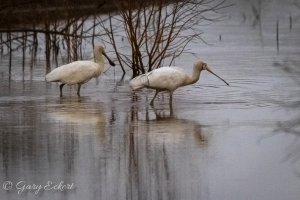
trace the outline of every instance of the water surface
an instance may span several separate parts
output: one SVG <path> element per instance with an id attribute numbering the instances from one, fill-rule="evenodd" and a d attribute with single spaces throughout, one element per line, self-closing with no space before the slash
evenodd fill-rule
<path id="1" fill-rule="evenodd" d="M 1 185 L 0 192 L 1 199 L 156 199 L 226 199 L 230 200 L 249 199 L 280 199 L 298 200 L 300 195 L 300 162 L 299 107 L 299 76 L 294 73 L 288 73 L 287 69 L 299 69 L 300 38 L 299 40 L 300 27 L 299 20 L 295 20 L 290 31 L 288 24 L 290 14 L 296 19 L 299 12 L 292 4 L 274 4 L 263 1 L 263 12 L 260 24 L 255 25 L 250 3 L 239 1 L 230 11 L 229 19 L 203 28 L 206 33 L 202 36 L 212 45 L 208 46 L 196 44 L 190 47 L 195 54 L 180 57 L 175 63 L 188 71 L 192 71 L 192 63 L 199 57 L 210 64 L 213 70 L 229 82 L 232 86 L 228 87 L 207 72 L 202 72 L 200 81 L 193 85 L 177 90 L 174 95 L 173 110 L 168 107 L 168 94 L 159 95 L 153 108 L 149 103 L 154 94 L 150 89 L 132 93 L 128 86 L 129 75 L 120 81 L 121 73 L 120 69 L 111 69 L 103 76 L 84 85 L 81 92 L 82 97 L 76 97 L 76 87 L 64 87 L 64 97 L 60 98 L 58 84 L 45 83 L 44 78 L 44 61 L 32 70 L 26 66 L 24 76 L 21 72 L 21 60 L 15 59 L 10 81 L 7 77 L 7 60 L 4 56 L 1 61 L 0 98 L 0 181 Z M 31 189 L 19 192 L 15 185 L 21 181 L 31 186 L 35 184 L 44 186 L 50 181 L 54 184 L 74 184 L 71 189 L 63 191 L 53 189 L 48 191 Z M 277 17 L 280 21 L 280 51 L 277 53 L 275 31 Z M 2 187 L 10 180 L 14 187 L 9 191 Z"/>

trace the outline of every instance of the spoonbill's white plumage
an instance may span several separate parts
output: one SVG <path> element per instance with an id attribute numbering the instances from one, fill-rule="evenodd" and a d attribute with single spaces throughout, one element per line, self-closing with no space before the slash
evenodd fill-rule
<path id="1" fill-rule="evenodd" d="M 178 67 L 174 67 L 168 66 L 159 68 L 147 73 L 136 77 L 130 81 L 130 87 L 134 90 L 144 88 L 148 88 L 155 89 L 156 92 L 149 105 L 153 105 L 154 100 L 158 93 L 162 91 L 170 91 L 170 105 L 172 105 L 172 97 L 173 93 L 177 88 L 195 83 L 199 80 L 201 71 L 206 70 L 216 76 L 228 85 L 230 85 L 226 81 L 212 71 L 207 65 L 207 64 L 201 61 L 194 62 L 193 72 L 191 75 L 187 74 L 184 70 Z"/>
<path id="2" fill-rule="evenodd" d="M 115 66 L 115 65 L 106 54 L 103 47 L 101 46 L 96 46 L 94 49 L 94 58 L 95 62 L 91 61 L 77 61 L 64 65 L 61 66 L 53 70 L 49 73 L 46 76 L 46 81 L 51 82 L 61 82 L 60 87 L 60 96 L 62 96 L 62 89 L 65 84 L 70 85 L 78 84 L 78 86 L 77 95 L 80 96 L 80 89 L 81 85 L 87 82 L 91 79 L 99 76 L 104 70 L 104 60 L 103 55 L 107 58 L 110 64 L 110 65 Z"/>

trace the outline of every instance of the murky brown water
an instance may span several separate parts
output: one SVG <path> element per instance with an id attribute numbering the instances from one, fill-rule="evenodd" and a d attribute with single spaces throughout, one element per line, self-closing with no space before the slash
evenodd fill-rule
<path id="1" fill-rule="evenodd" d="M 168 105 L 168 94 L 160 95 L 153 108 L 148 105 L 154 93 L 149 90 L 133 93 L 128 86 L 128 77 L 119 82 L 121 72 L 116 69 L 111 69 L 97 81 L 93 80 L 82 87 L 82 97 L 77 98 L 75 88 L 65 87 L 63 99 L 59 97 L 58 85 L 44 82 L 44 62 L 30 76 L 30 68 L 26 67 L 25 76 L 21 75 L 20 61 L 16 58 L 11 82 L 7 77 L 7 62 L 4 57 L 1 62 L 0 83 L 0 193 L 1 199 L 129 199 L 223 199 L 234 200 L 247 199 L 298 200 L 300 196 L 300 135 L 288 129 L 279 130 L 279 125 L 296 121 L 296 130 L 299 130 L 299 104 L 294 104 L 300 101 L 299 76 L 294 73 L 287 73 L 284 67 L 299 68 L 300 38 L 300 20 L 296 20 L 299 12 L 294 6 L 274 6 L 271 1 L 264 3 L 264 17 L 260 28 L 252 26 L 250 3 L 238 3 L 231 11 L 231 19 L 205 27 L 205 39 L 214 46 L 196 45 L 191 47 L 199 58 L 206 60 L 218 74 L 225 78 L 232 85 L 228 87 L 205 71 L 201 75 L 201 80 L 194 85 L 175 91 L 172 114 Z M 192 56 L 182 56 L 175 64 L 186 66 L 186 70 L 191 71 L 193 61 L 197 59 Z M 277 17 L 280 21 L 280 52 L 277 53 L 274 31 Z M 290 13 L 295 19 L 292 30 L 289 30 L 288 21 Z M 33 188 L 33 184 L 42 185 L 42 189 Z M 243 11 L 248 17 L 243 20 Z M 69 188 L 61 186 L 69 183 Z"/>

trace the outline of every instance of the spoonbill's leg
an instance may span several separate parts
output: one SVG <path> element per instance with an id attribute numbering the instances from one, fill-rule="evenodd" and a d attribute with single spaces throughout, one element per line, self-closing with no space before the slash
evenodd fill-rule
<path id="1" fill-rule="evenodd" d="M 61 84 L 60 85 L 60 97 L 62 97 L 62 89 L 65 84 L 63 83 Z"/>
<path id="2" fill-rule="evenodd" d="M 173 117 L 174 115 L 173 108 L 172 104 L 169 105 L 170 113 L 170 117 Z"/>
<path id="3" fill-rule="evenodd" d="M 153 104 L 155 98 L 159 92 L 157 89 L 156 92 L 153 98 L 150 103 L 150 105 L 154 105 Z"/>
<path id="4" fill-rule="evenodd" d="M 80 92 L 81 84 L 79 82 L 78 87 L 77 94 L 79 98 L 80 96 Z"/>
<path id="5" fill-rule="evenodd" d="M 169 104 L 170 102 L 170 107 L 172 107 L 172 101 L 173 97 L 172 99 L 173 93 L 173 91 L 170 91 L 170 100 Z"/>

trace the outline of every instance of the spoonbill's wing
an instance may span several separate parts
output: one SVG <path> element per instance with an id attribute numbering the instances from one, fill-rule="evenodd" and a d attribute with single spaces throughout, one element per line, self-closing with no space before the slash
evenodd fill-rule
<path id="1" fill-rule="evenodd" d="M 161 67 L 161 68 L 154 70 L 147 76 L 148 80 L 148 87 L 151 88 L 162 90 L 174 90 L 183 84 L 184 81 L 186 77 L 186 73 L 181 68 L 175 67 Z"/>
<path id="2" fill-rule="evenodd" d="M 97 63 L 90 61 L 77 61 L 61 66 L 55 69 L 46 75 L 46 80 L 49 82 L 60 82 L 68 84 L 72 84 L 83 83 L 100 74 L 99 68 Z"/>
<path id="3" fill-rule="evenodd" d="M 135 78 L 130 81 L 130 87 L 134 90 L 146 87 L 149 88 L 161 90 L 173 90 L 180 86 L 184 81 L 186 77 L 186 73 L 180 68 L 176 67 L 161 67 L 150 72 L 139 76 Z"/>

